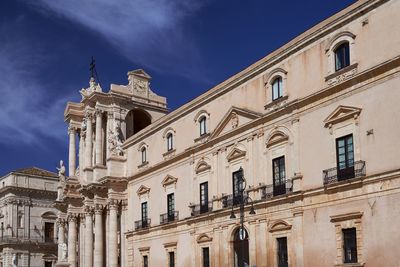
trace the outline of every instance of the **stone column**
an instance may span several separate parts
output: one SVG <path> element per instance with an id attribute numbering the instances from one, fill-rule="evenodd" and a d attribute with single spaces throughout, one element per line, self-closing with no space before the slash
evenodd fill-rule
<path id="1" fill-rule="evenodd" d="M 92 208 L 86 205 L 85 210 L 85 228 L 86 226 L 85 233 L 85 242 L 84 251 L 85 263 L 85 267 L 92 267 L 93 265 L 93 219 L 92 214 L 93 216 Z"/>
<path id="2" fill-rule="evenodd" d="M 95 227 L 94 232 L 95 236 L 94 253 L 94 267 L 103 267 L 104 258 L 103 251 L 103 245 L 104 241 L 103 234 L 103 225 L 102 210 L 102 206 L 100 205 L 96 205 L 95 210 Z"/>
<path id="3" fill-rule="evenodd" d="M 65 225 L 65 221 L 62 219 L 58 219 L 58 254 L 58 262 L 60 262 L 64 259 L 62 259 L 62 254 L 63 252 L 61 246 L 64 242 L 65 244 L 65 228 L 64 230 Z"/>
<path id="4" fill-rule="evenodd" d="M 85 155 L 84 150 L 84 137 L 86 133 L 85 133 L 83 129 L 80 129 L 79 136 L 79 150 L 78 154 L 79 160 L 79 174 L 80 176 L 83 172 L 84 167 L 85 169 L 85 164 L 84 159 Z"/>
<path id="5" fill-rule="evenodd" d="M 106 130 L 106 158 L 108 159 L 110 155 L 110 145 L 108 141 L 109 135 L 111 133 L 109 132 L 114 130 L 113 127 L 113 115 L 112 111 L 108 111 L 107 113 Z"/>
<path id="6" fill-rule="evenodd" d="M 121 256 L 121 267 L 123 267 L 127 266 L 126 253 L 126 246 L 125 231 L 126 220 L 127 204 L 127 200 L 124 200 L 122 204 L 121 211 L 121 221 L 120 228 Z"/>
<path id="7" fill-rule="evenodd" d="M 108 235 L 109 241 L 109 267 L 118 267 L 118 239 L 117 230 L 118 232 L 117 222 L 118 218 L 117 217 L 118 205 L 116 200 L 112 199 L 111 199 L 109 203 L 109 237 Z"/>
<path id="8" fill-rule="evenodd" d="M 102 117 L 103 111 L 99 109 L 96 109 L 95 113 L 96 119 L 96 124 L 95 143 L 96 147 L 95 152 L 96 155 L 95 160 L 96 165 L 103 165 L 103 161 L 102 136 Z"/>
<path id="9" fill-rule="evenodd" d="M 76 227 L 76 216 L 72 214 L 70 214 L 68 218 L 68 262 L 70 263 L 70 267 L 77 267 L 76 252 L 77 232 Z"/>
<path id="10" fill-rule="evenodd" d="M 86 128 L 87 126 L 86 133 L 86 138 L 85 159 L 85 167 L 90 168 L 92 167 L 92 154 L 93 150 L 92 137 L 92 115 L 89 111 L 87 114 L 86 112 Z"/>
<path id="11" fill-rule="evenodd" d="M 75 139 L 76 135 L 76 128 L 71 126 L 70 125 L 68 129 L 69 137 L 69 176 L 75 176 L 76 164 L 76 143 Z"/>

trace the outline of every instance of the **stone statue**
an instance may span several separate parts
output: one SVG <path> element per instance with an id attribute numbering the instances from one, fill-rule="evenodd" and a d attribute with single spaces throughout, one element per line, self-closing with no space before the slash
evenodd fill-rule
<path id="1" fill-rule="evenodd" d="M 61 261 L 66 261 L 67 259 L 67 245 L 64 241 L 64 243 L 59 244 L 59 246 L 61 250 Z"/>
<path id="2" fill-rule="evenodd" d="M 232 129 L 234 129 L 238 127 L 239 121 L 238 115 L 234 112 L 233 111 L 231 119 Z"/>
<path id="3" fill-rule="evenodd" d="M 65 180 L 65 174 L 66 170 L 64 165 L 63 160 L 60 160 L 60 167 L 55 169 L 59 170 L 58 171 L 58 175 L 60 179 L 61 182 L 64 182 Z"/>
<path id="4" fill-rule="evenodd" d="M 113 155 L 117 155 L 121 156 L 123 155 L 122 142 L 120 138 L 119 137 L 119 126 L 115 127 L 115 130 L 109 130 L 109 134 L 108 141 L 110 145 L 110 151 Z"/>
<path id="5" fill-rule="evenodd" d="M 17 255 L 15 254 L 13 254 L 12 261 L 12 265 L 13 267 L 17 267 Z"/>
<path id="6" fill-rule="evenodd" d="M 87 97 L 92 93 L 96 91 L 98 92 L 102 92 L 102 88 L 101 87 L 96 81 L 94 77 L 91 77 L 89 81 L 89 87 L 87 88 L 83 88 L 79 91 L 83 99 Z"/>

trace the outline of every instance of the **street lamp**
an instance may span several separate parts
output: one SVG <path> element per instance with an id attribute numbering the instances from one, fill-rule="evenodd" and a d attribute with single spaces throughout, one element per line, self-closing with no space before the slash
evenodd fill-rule
<path id="1" fill-rule="evenodd" d="M 234 212 L 234 208 L 235 202 L 239 204 L 240 210 L 239 208 L 240 214 L 240 221 L 239 238 L 243 243 L 246 238 L 246 233 L 244 227 L 244 207 L 246 202 L 251 204 L 251 208 L 249 214 L 252 215 L 256 214 L 255 209 L 254 211 L 253 201 L 250 197 L 244 194 L 245 190 L 247 186 L 247 182 L 244 176 L 243 168 L 241 167 L 240 167 L 237 173 L 238 177 L 239 197 L 233 195 L 232 201 L 232 205 L 231 210 L 230 219 L 235 219 L 236 217 Z M 244 246 L 242 242 L 242 255 L 244 255 Z M 243 267 L 244 265 L 244 257 L 243 259 Z"/>

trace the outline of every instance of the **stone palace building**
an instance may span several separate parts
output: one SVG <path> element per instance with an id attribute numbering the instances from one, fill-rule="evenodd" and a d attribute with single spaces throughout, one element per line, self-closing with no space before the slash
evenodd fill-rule
<path id="1" fill-rule="evenodd" d="M 0 266 L 8 267 L 13 266 L 50 267 L 55 266 L 57 259 L 57 232 L 55 228 L 57 210 L 53 206 L 54 201 L 56 200 L 58 179 L 58 174 L 33 167 L 13 171 L 6 175 L 0 177 Z"/>
<path id="2" fill-rule="evenodd" d="M 64 115 L 69 127 L 69 177 L 61 183 L 58 202 L 58 243 L 67 245 L 68 257 L 59 256 L 59 264 L 73 267 L 182 266 L 206 267 L 231 266 L 283 267 L 376 266 L 399 267 L 400 168 L 400 0 L 360 0 L 310 29 L 275 51 L 176 110 L 168 112 L 166 98 L 157 95 L 150 87 L 151 76 L 142 70 L 128 72 L 128 85 L 111 85 L 107 93 L 92 77 L 89 87 L 81 90 L 82 100 L 78 103 L 68 103 Z M 244 228 L 240 227 L 240 212 L 244 212 Z"/>

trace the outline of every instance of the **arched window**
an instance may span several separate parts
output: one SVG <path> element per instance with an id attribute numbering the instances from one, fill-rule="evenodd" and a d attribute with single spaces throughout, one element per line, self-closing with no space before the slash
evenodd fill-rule
<path id="1" fill-rule="evenodd" d="M 279 77 L 275 78 L 272 83 L 272 100 L 275 100 L 281 97 L 282 97 L 283 93 L 283 89 L 282 78 L 280 75 Z"/>
<path id="2" fill-rule="evenodd" d="M 202 117 L 201 117 L 199 121 L 200 133 L 201 136 L 207 133 L 206 124 L 206 117 L 204 116 Z"/>
<path id="3" fill-rule="evenodd" d="M 147 161 L 147 152 L 146 147 L 143 147 L 141 150 L 141 161 L 142 163 L 146 163 Z"/>
<path id="4" fill-rule="evenodd" d="M 347 42 L 345 42 L 341 44 L 334 50 L 335 58 L 335 71 L 337 71 L 346 67 L 350 65 L 350 52 L 349 43 Z"/>
<path id="5" fill-rule="evenodd" d="M 167 138 L 167 150 L 170 151 L 173 149 L 173 135 L 172 133 L 168 133 Z"/>

